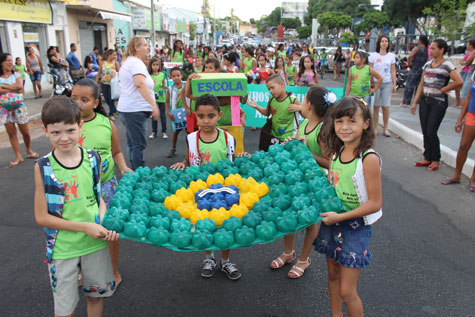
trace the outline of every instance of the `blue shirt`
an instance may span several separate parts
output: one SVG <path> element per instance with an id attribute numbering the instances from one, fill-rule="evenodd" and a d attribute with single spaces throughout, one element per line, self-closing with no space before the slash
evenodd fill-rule
<path id="1" fill-rule="evenodd" d="M 96 54 L 93 53 L 95 52 L 91 52 L 89 55 L 92 59 L 92 63 L 94 64 L 93 69 L 96 71 L 98 71 L 99 67 L 97 60 Z"/>
<path id="2" fill-rule="evenodd" d="M 66 58 L 67 61 L 70 67 L 70 71 L 73 70 L 80 70 L 80 68 L 81 66 L 79 61 L 75 54 L 73 52 L 69 52 Z"/>

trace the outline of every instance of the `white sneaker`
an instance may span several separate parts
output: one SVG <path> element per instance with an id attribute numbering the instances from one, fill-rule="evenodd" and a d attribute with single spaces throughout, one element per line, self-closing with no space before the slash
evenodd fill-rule
<path id="1" fill-rule="evenodd" d="M 163 139 L 168 139 L 168 135 L 165 133 L 163 133 L 162 136 Z"/>
<path id="2" fill-rule="evenodd" d="M 152 139 L 156 138 L 156 133 L 153 132 L 153 133 L 147 138 Z"/>

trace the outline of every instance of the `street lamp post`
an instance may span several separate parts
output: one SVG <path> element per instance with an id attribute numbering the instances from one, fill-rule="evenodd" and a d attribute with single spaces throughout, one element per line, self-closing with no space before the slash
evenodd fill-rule
<path id="1" fill-rule="evenodd" d="M 151 35 L 152 51 L 154 55 L 155 49 L 155 28 L 154 9 L 154 5 L 153 1 L 155 0 L 151 0 Z"/>

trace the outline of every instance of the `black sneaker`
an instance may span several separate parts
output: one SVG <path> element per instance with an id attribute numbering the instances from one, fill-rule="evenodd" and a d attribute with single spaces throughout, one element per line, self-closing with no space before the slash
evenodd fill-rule
<path id="1" fill-rule="evenodd" d="M 225 263 L 221 263 L 221 271 L 225 273 L 228 278 L 232 280 L 238 280 L 241 276 L 241 274 L 233 263 L 229 262 Z"/>
<path id="2" fill-rule="evenodd" d="M 167 156 L 167 158 L 172 158 L 176 156 L 176 149 L 172 148 Z"/>
<path id="3" fill-rule="evenodd" d="M 203 264 L 201 272 L 201 276 L 205 278 L 209 278 L 213 276 L 214 274 L 215 269 L 216 265 L 216 260 L 213 258 L 209 259 L 205 259 L 203 262 Z"/>

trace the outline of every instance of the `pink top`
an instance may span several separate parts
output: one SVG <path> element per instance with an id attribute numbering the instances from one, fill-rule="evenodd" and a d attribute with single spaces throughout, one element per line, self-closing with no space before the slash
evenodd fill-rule
<path id="1" fill-rule="evenodd" d="M 472 52 L 468 52 L 468 54 L 467 52 L 463 59 L 463 63 L 464 62 L 471 56 Z M 466 66 L 462 68 L 461 71 L 462 72 L 468 72 L 470 70 L 470 66 Z"/>

